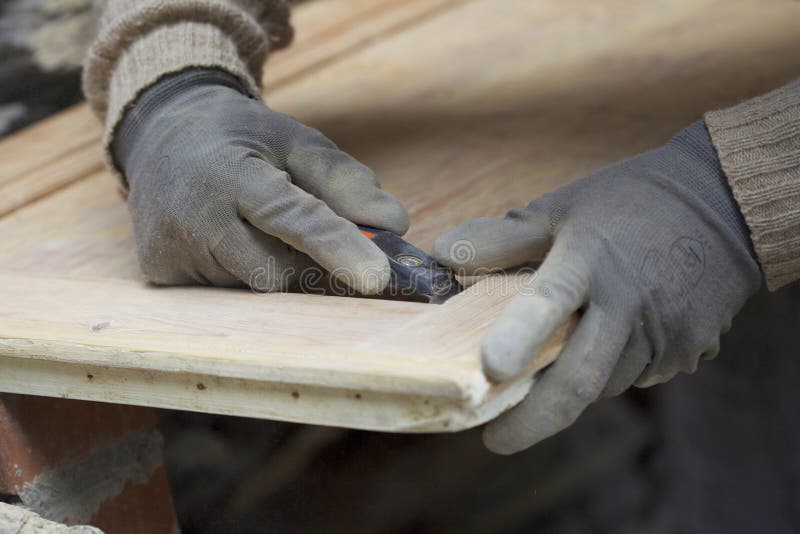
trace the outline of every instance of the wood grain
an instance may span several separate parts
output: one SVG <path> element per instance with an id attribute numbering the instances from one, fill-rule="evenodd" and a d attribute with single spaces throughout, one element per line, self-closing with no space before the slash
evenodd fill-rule
<path id="1" fill-rule="evenodd" d="M 380 38 L 349 34 L 353 13 L 315 14 L 332 23 L 328 30 L 298 34 L 298 45 L 309 47 L 294 53 L 298 71 L 272 86 L 269 104 L 317 127 L 377 172 L 385 188 L 400 198 L 412 213 L 411 241 L 426 249 L 442 231 L 473 216 L 495 216 L 615 160 L 655 146 L 708 111 L 766 91 L 800 74 L 800 3 L 789 0 L 673 0 L 633 4 L 625 0 L 588 3 L 576 0 L 442 2 L 424 12 L 421 2 L 398 2 L 397 19 L 375 12 L 364 19 Z M 30 130 L 0 146 L 4 159 L 13 153 L 26 154 L 12 169 L 32 177 L 37 200 L 0 219 L 0 281 L 4 302 L 0 310 L 0 390 L 25 392 L 387 430 L 452 430 L 478 424 L 522 398 L 534 369 L 501 388 L 485 382 L 478 363 L 480 337 L 507 298 L 487 293 L 459 296 L 439 307 L 390 302 L 288 295 L 260 297 L 248 293 L 204 288 L 154 290 L 139 283 L 128 216 L 110 177 L 73 147 L 50 159 L 21 141 L 39 131 L 39 143 L 68 146 L 75 133 L 69 121 L 54 121 L 51 130 Z M 563 329 L 554 339 L 540 366 L 553 357 L 567 332 Z M 0 200 L 9 186 L 20 181 L 0 179 Z M 43 197 L 39 183 L 60 184 Z M 364 323 L 355 326 L 341 319 L 349 313 Z M 57 178 L 38 178 L 41 169 L 51 169 Z M 92 323 L 117 325 L 91 332 Z M 311 326 L 301 333 L 296 329 L 301 319 Z M 418 6 L 411 16 L 401 6 Z"/>
<path id="2" fill-rule="evenodd" d="M 271 56 L 266 69 L 263 82 L 266 92 L 285 85 L 366 45 L 424 18 L 466 0 L 322 0 L 302 5 L 293 10 L 292 17 L 297 33 L 292 46 Z M 83 103 L 60 113 L 0 142 L 0 217 L 54 192 L 102 168 L 103 160 L 99 145 L 102 135 L 102 127 L 87 106 Z"/>
<path id="3" fill-rule="evenodd" d="M 592 4 L 551 1 L 535 2 L 470 2 L 373 43 L 268 95 L 270 105 L 315 126 L 376 171 L 384 187 L 402 199 L 412 213 L 410 240 L 427 249 L 442 230 L 474 216 L 495 216 L 615 160 L 658 145 L 709 109 L 725 106 L 775 87 L 800 73 L 799 37 L 796 28 L 800 5 L 789 0 L 727 2 L 722 0 L 656 2 L 637 6 L 618 0 Z M 102 211 L 117 225 L 125 216 L 122 204 L 109 211 L 108 186 L 101 192 L 85 186 L 83 195 L 64 192 L 65 204 L 80 201 L 82 209 L 67 207 L 74 219 L 62 231 L 78 230 L 76 251 L 89 246 L 81 220 L 87 212 Z M 42 260 L 37 238 L 20 235 L 15 241 L 31 245 L 4 249 L 12 264 L 50 270 L 54 266 Z M 107 259 L 97 262 L 89 254 L 81 265 L 71 261 L 83 276 L 108 276 Z M 31 222 L 50 210 L 33 206 L 10 226 L 40 228 Z M 131 257 L 131 241 L 121 237 L 105 257 Z M 73 133 L 53 130 L 53 144 L 64 142 Z M 75 170 L 99 184 L 103 178 L 81 167 Z M 67 176 L 73 171 L 68 161 L 59 167 Z M 714 25 L 702 23 L 713 13 Z M 102 228 L 101 216 L 96 216 L 95 227 Z"/>
<path id="4" fill-rule="evenodd" d="M 101 127 L 86 105 L 78 105 L 51 118 L 36 124 L 0 142 L 0 218 L 83 178 L 89 173 L 101 170 L 103 165 L 100 149 Z"/>
<path id="5" fill-rule="evenodd" d="M 799 3 L 789 0 L 696 0 L 632 3 L 626 0 L 595 2 L 548 0 L 534 2 L 522 1 L 470 2 L 374 45 L 270 95 L 270 104 L 320 129 L 376 171 L 384 187 L 400 197 L 411 211 L 412 227 L 407 237 L 426 249 L 443 230 L 475 216 L 496 216 L 609 163 L 662 144 L 677 131 L 700 118 L 705 110 L 723 107 L 771 89 L 800 74 Z"/>
<path id="6" fill-rule="evenodd" d="M 480 371 L 478 346 L 496 311 L 516 293 L 521 279 L 504 276 L 488 277 L 441 306 L 414 303 L 294 294 L 254 295 L 250 291 L 198 288 L 155 288 L 125 280 L 66 278 L 0 272 L 0 285 L 6 304 L 0 334 L 0 391 L 41 394 L 217 412 L 311 422 L 397 430 L 454 430 L 478 424 L 496 412 L 485 407 L 515 404 L 523 396 L 532 373 L 551 362 L 562 344 L 563 331 L 541 352 L 519 382 L 492 387 Z M 468 327 L 444 341 L 440 336 L 452 323 Z M 395 415 L 387 419 L 386 404 L 394 404 Z M 282 409 L 262 398 L 268 391 Z M 152 395 L 155 390 L 166 390 L 161 397 Z"/>
<path id="7" fill-rule="evenodd" d="M 279 87 L 284 86 L 322 67 L 333 63 L 376 40 L 381 40 L 392 34 L 407 28 L 423 20 L 468 0 L 328 0 L 298 7 L 293 13 L 292 19 L 297 31 L 293 45 L 271 57 L 264 72 L 263 87 L 267 93 Z"/>

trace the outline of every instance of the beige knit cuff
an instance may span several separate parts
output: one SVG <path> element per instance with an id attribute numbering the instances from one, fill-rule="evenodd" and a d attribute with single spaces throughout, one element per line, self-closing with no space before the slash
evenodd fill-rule
<path id="1" fill-rule="evenodd" d="M 116 172 L 110 157 L 110 149 L 116 127 L 122 119 L 127 108 L 141 93 L 165 75 L 193 67 L 217 68 L 225 70 L 238 78 L 253 98 L 261 98 L 261 91 L 256 80 L 260 80 L 260 73 L 254 74 L 240 58 L 235 46 L 229 37 L 216 27 L 197 23 L 183 23 L 156 30 L 131 45 L 120 59 L 109 83 L 103 144 L 108 165 Z"/>
<path id="2" fill-rule="evenodd" d="M 725 173 L 751 233 L 752 240 L 769 289 L 773 290 L 800 278 L 800 78 L 781 88 L 728 109 L 706 113 L 705 120 Z"/>
<path id="3" fill-rule="evenodd" d="M 260 25 L 244 11 L 228 3 L 211 0 L 176 0 L 168 3 L 149 1 L 142 2 L 138 7 L 115 20 L 103 29 L 87 55 L 83 76 L 84 91 L 91 108 L 106 122 L 103 144 L 107 165 L 115 172 L 110 155 L 110 148 L 116 127 L 121 120 L 128 106 L 145 90 L 165 75 L 194 67 L 218 68 L 235 75 L 254 98 L 260 98 L 261 70 L 270 46 L 269 40 Z"/>

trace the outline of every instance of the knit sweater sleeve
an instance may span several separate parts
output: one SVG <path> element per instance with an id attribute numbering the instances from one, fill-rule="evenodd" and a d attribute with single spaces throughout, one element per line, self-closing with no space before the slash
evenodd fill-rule
<path id="1" fill-rule="evenodd" d="M 127 107 L 143 91 L 165 75 L 193 67 L 219 68 L 237 77 L 253 97 L 260 98 L 260 83 L 262 66 L 269 52 L 288 45 L 292 37 L 288 8 L 283 0 L 107 0 L 95 2 L 100 15 L 97 37 L 86 55 L 83 73 L 83 89 L 90 106 L 105 124 L 104 144 L 107 160 L 116 125 L 120 122 Z"/>
<path id="2" fill-rule="evenodd" d="M 720 159 L 724 171 L 750 231 L 755 250 L 769 289 L 773 290 L 800 278 L 800 78 L 778 89 L 728 109 L 710 112 L 705 115 L 705 121 Z"/>

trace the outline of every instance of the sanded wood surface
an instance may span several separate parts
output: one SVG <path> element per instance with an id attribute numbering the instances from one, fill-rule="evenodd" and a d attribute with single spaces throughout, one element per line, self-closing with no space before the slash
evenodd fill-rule
<path id="1" fill-rule="evenodd" d="M 268 63 L 265 76 L 268 104 L 316 127 L 375 170 L 386 189 L 399 197 L 411 211 L 410 241 L 428 250 L 437 234 L 473 216 L 498 215 L 598 167 L 660 144 L 709 109 L 725 106 L 766 91 L 800 74 L 800 3 L 790 0 L 676 0 L 641 3 L 613 0 L 589 3 L 573 0 L 321 2 L 297 9 L 298 46 Z M 533 367 L 518 381 L 498 388 L 486 383 L 478 365 L 480 337 L 507 297 L 486 290 L 457 297 L 441 306 L 295 295 L 256 296 L 248 292 L 201 288 L 163 290 L 143 287 L 136 265 L 130 223 L 114 183 L 101 166 L 96 144 L 99 130 L 80 107 L 0 143 L 0 244 L 0 288 L 11 297 L 0 311 L 0 390 L 20 391 L 358 427 L 403 430 L 452 430 L 480 423 L 522 398 Z M 349 314 L 363 318 L 371 335 L 341 319 Z M 286 322 L 302 316 L 310 327 L 300 334 Z M 551 346 L 551 358 L 563 336 L 562 331 Z M 177 303 L 191 310 L 182 318 Z"/>
<path id="2" fill-rule="evenodd" d="M 54 381 L 65 396 L 208 411 L 395 431 L 454 430 L 476 425 L 524 396 L 532 373 L 551 362 L 559 350 L 563 332 L 538 354 L 523 379 L 493 387 L 484 377 L 475 354 L 476 345 L 508 298 L 516 294 L 524 275 L 487 277 L 441 306 L 354 298 L 292 294 L 255 295 L 247 291 L 199 288 L 144 288 L 141 283 L 125 280 L 68 278 L 2 273 L 0 283 L 12 312 L 5 315 L 0 338 L 0 391 L 51 395 Z M 455 324 L 463 333 L 449 332 Z"/>
<path id="3" fill-rule="evenodd" d="M 296 33 L 292 46 L 271 56 L 262 81 L 266 92 L 285 85 L 364 46 L 374 39 L 383 38 L 465 0 L 326 0 L 298 8 L 291 14 Z M 102 135 L 101 125 L 84 103 L 62 112 L 51 118 L 34 125 L 0 143 L 0 217 L 103 168 L 103 159 L 98 148 Z"/>

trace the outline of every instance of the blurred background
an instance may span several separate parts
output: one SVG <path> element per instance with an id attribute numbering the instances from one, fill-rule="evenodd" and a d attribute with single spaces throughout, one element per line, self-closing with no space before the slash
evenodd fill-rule
<path id="1" fill-rule="evenodd" d="M 449 531 L 492 532 L 623 533 L 682 532 L 670 527 L 679 515 L 702 531 L 703 520 L 691 517 L 711 493 L 721 505 L 711 515 L 738 515 L 738 506 L 749 506 L 760 499 L 758 486 L 747 479 L 747 472 L 782 472 L 787 466 L 768 462 L 771 448 L 798 445 L 798 429 L 787 425 L 781 433 L 764 434 L 765 418 L 776 411 L 796 407 L 797 394 L 765 396 L 756 384 L 775 384 L 775 391 L 796 390 L 797 365 L 787 367 L 778 354 L 797 354 L 795 338 L 800 292 L 796 283 L 775 295 L 760 294 L 737 320 L 732 334 L 725 337 L 720 358 L 703 366 L 694 377 L 682 376 L 667 385 L 603 401 L 589 409 L 572 428 L 516 456 L 493 456 L 482 447 L 479 429 L 453 435 L 392 435 L 161 410 L 167 468 L 183 532 L 438 532 Z M 80 66 L 84 50 L 93 35 L 90 0 L 0 0 L 0 137 L 80 101 Z M 787 485 L 779 503 L 789 514 L 796 513 L 800 488 Z M 737 412 L 736 417 L 709 415 L 694 400 L 703 395 L 713 396 L 721 413 Z M 752 518 L 768 532 L 775 517 L 757 517 Z M 720 459 L 730 455 L 730 461 L 709 462 L 707 452 Z M 738 465 L 743 475 L 731 471 L 730 465 Z"/>
<path id="2" fill-rule="evenodd" d="M 5 135 L 81 100 L 80 81 L 80 67 L 86 48 L 93 37 L 94 24 L 91 9 L 91 0 L 0 0 L 0 135 Z"/>

